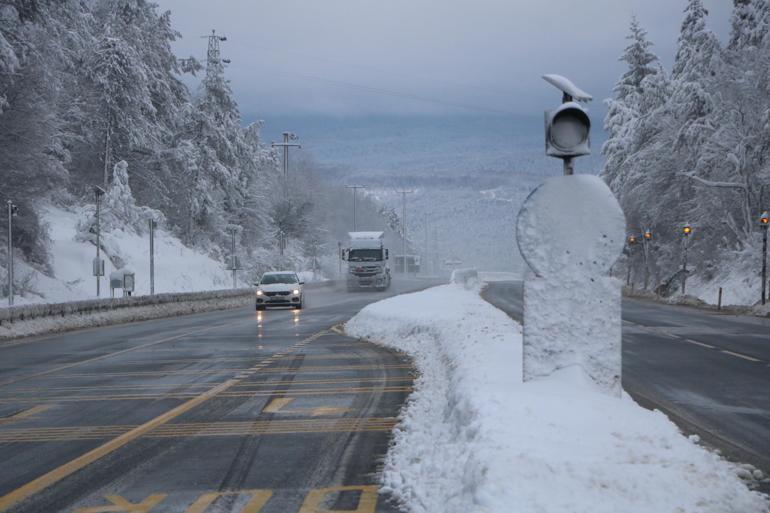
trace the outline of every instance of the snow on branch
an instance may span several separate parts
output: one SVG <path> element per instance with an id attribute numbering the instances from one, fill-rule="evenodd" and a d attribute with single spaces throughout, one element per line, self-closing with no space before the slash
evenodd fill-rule
<path id="1" fill-rule="evenodd" d="M 705 179 L 699 177 L 693 173 L 679 173 L 703 185 L 708 187 L 719 188 L 726 188 L 737 189 L 745 191 L 748 189 L 745 184 L 733 182 L 713 181 Z"/>

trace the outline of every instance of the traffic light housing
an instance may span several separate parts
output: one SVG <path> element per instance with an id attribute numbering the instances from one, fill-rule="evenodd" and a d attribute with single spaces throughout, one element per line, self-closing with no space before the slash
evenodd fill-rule
<path id="1" fill-rule="evenodd" d="M 692 227 L 688 224 L 683 227 L 683 234 L 684 236 L 688 236 L 691 235 L 692 231 Z"/>
<path id="2" fill-rule="evenodd" d="M 548 111 L 545 116 L 546 140 L 546 154 L 553 157 L 568 159 L 581 156 L 590 155 L 590 132 L 591 122 L 586 110 L 577 102 L 572 101 L 563 104 L 553 111 Z"/>
<path id="3" fill-rule="evenodd" d="M 647 241 L 652 240 L 653 236 L 652 232 L 648 230 L 647 229 L 644 233 L 644 239 L 649 240 Z"/>
<path id="4" fill-rule="evenodd" d="M 760 223 L 762 227 L 767 228 L 770 223 L 770 216 L 767 211 L 764 211 L 760 217 Z"/>

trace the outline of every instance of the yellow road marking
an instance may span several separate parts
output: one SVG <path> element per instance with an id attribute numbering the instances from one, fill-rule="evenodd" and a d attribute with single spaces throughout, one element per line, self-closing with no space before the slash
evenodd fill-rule
<path id="1" fill-rule="evenodd" d="M 360 492 L 359 502 L 355 510 L 344 510 L 347 513 L 375 513 L 378 490 L 378 486 L 341 486 L 319 489 L 310 491 L 298 513 L 343 513 L 342 510 L 332 510 L 325 507 L 324 504 L 331 495 L 334 494 L 349 491 L 356 491 Z"/>
<path id="2" fill-rule="evenodd" d="M 379 431 L 391 430 L 399 421 L 394 417 L 374 418 L 356 418 L 342 418 L 238 421 L 224 422 L 172 423 L 162 425 L 145 434 L 145 438 L 228 436 L 253 436 L 275 434 L 330 432 Z M 11 429 L 0 431 L 0 443 L 26 443 L 100 439 L 119 436 L 136 429 L 137 426 L 72 426 L 74 427 Z"/>
<path id="3" fill-rule="evenodd" d="M 722 350 L 721 352 L 736 357 L 753 362 L 761 362 L 761 360 L 742 354 L 726 350 Z"/>
<path id="4" fill-rule="evenodd" d="M 252 497 L 248 503 L 243 508 L 240 513 L 259 513 L 274 493 L 270 490 L 244 490 L 242 491 L 214 492 L 205 494 L 201 496 L 187 509 L 185 513 L 203 513 L 219 498 L 224 496 L 251 493 Z"/>
<path id="5" fill-rule="evenodd" d="M 151 420 L 45 474 L 10 492 L 0 498 L 0 511 L 6 511 L 20 502 L 39 492 L 131 442 L 160 426 L 187 412 L 240 382 L 236 379 L 231 379 L 219 385 Z M 291 350 L 296 350 L 329 332 L 325 330 L 292 345 Z M 96 358 L 102 359 L 137 349 L 132 348 L 124 351 Z M 258 364 L 251 368 L 255 372 L 263 366 Z M 162 343 L 157 341 L 149 345 Z M 71 366 L 83 364 L 81 363 L 71 364 Z"/>
<path id="6" fill-rule="evenodd" d="M 197 392 L 179 392 L 181 393 L 152 394 L 80 395 L 40 397 L 9 397 L 0 399 L 0 404 L 29 403 L 38 403 L 44 401 L 70 402 L 107 401 L 140 400 L 176 399 L 189 399 L 197 396 Z M 410 392 L 414 389 L 410 386 L 388 386 L 384 387 L 344 387 L 330 388 L 288 389 L 280 391 L 293 396 L 326 395 L 339 395 L 369 393 L 373 391 L 384 393 Z M 223 392 L 217 394 L 221 397 L 233 398 L 238 397 L 262 397 L 275 395 L 275 391 L 269 390 L 243 390 L 239 391 Z M 243 375 L 227 382 L 239 382 L 252 374 L 243 373 Z M 234 388 L 234 384 L 226 388 Z"/>
<path id="7" fill-rule="evenodd" d="M 295 400 L 292 398 L 274 398 L 263 408 L 262 413 L 276 413 L 289 404 Z"/>
<path id="8" fill-rule="evenodd" d="M 51 392 L 66 392 L 116 390 L 141 390 L 174 388 L 180 386 L 188 388 L 210 388 L 220 383 L 215 382 L 209 383 L 155 384 L 104 385 L 82 386 L 39 387 L 23 388 L 15 388 L 14 392 L 18 393 Z M 240 389 L 245 388 L 274 387 L 278 386 L 285 387 L 296 385 L 335 384 L 354 383 L 359 382 L 363 383 L 378 382 L 382 383 L 395 382 L 412 382 L 414 378 L 410 375 L 405 376 L 375 377 L 365 377 L 359 378 L 353 377 L 295 380 L 286 383 L 278 381 L 248 382 L 241 383 L 232 387 Z M 51 396 L 54 400 L 56 395 Z"/>
<path id="9" fill-rule="evenodd" d="M 340 323 L 332 327 L 331 330 L 335 333 L 342 335 L 346 335 L 344 328 L 344 323 Z"/>
<path id="10" fill-rule="evenodd" d="M 147 513 L 155 506 L 161 502 L 166 498 L 166 494 L 155 494 L 148 497 L 140 503 L 136 504 L 131 503 L 122 497 L 117 495 L 106 496 L 105 498 L 113 504 L 107 505 L 75 509 L 75 513 L 110 513 L 115 512 L 122 513 Z"/>
<path id="11" fill-rule="evenodd" d="M 37 414 L 45 411 L 51 408 L 53 405 L 40 405 L 28 409 L 6 418 L 0 418 L 0 426 L 5 425 L 29 418 Z"/>
<path id="12" fill-rule="evenodd" d="M 178 335 L 161 339 L 156 341 L 108 354 L 77 362 L 75 362 L 51 369 L 14 378 L 0 382 L 0 386 L 4 386 L 33 378 L 49 375 L 64 370 L 78 366 L 99 361 L 120 355 L 154 346 L 160 344 L 181 338 L 193 334 L 201 333 L 224 327 L 234 326 L 234 323 L 226 323 L 207 328 L 191 331 Z M 246 321 L 237 324 L 244 324 Z"/>
<path id="13" fill-rule="evenodd" d="M 311 414 L 312 417 L 322 416 L 341 415 L 347 413 L 351 411 L 351 409 L 342 407 L 318 407 L 312 409 Z"/>

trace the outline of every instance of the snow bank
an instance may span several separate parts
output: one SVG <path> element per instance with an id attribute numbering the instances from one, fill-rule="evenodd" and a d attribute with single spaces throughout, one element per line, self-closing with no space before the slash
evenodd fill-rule
<path id="1" fill-rule="evenodd" d="M 54 303 L 96 298 L 95 279 L 91 274 L 92 261 L 95 256 L 95 246 L 91 243 L 78 240 L 78 222 L 87 216 L 84 206 L 70 210 L 49 206 L 41 210 L 42 221 L 47 225 L 51 242 L 49 249 L 52 277 L 30 267 L 20 260 L 16 260 L 16 280 L 24 280 L 27 291 L 24 296 L 16 296 L 14 302 L 18 305 L 37 303 Z M 232 286 L 231 274 L 224 265 L 205 254 L 185 246 L 171 233 L 163 229 L 157 229 L 155 239 L 155 293 L 182 292 L 227 289 Z M 149 294 L 149 238 L 147 234 L 140 234 L 128 227 L 102 232 L 102 242 L 107 252 L 104 256 L 106 277 L 119 266 L 133 270 L 136 274 L 136 295 Z M 109 284 L 106 278 L 102 280 L 102 297 L 109 297 Z"/>
<path id="2" fill-rule="evenodd" d="M 412 354 L 421 374 L 396 431 L 383 474 L 384 486 L 413 513 L 732 513 L 770 512 L 767 501 L 757 493 L 751 492 L 737 476 L 737 468 L 683 436 L 663 414 L 642 409 L 626 395 L 619 399 L 599 392 L 577 368 L 568 368 L 549 378 L 522 384 L 521 326 L 481 299 L 478 293 L 453 284 L 381 301 L 365 308 L 346 325 L 347 332 Z"/>

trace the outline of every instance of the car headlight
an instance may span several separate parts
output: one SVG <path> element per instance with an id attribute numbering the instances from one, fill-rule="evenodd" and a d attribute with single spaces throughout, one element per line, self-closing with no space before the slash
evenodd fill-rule
<path id="1" fill-rule="evenodd" d="M 257 290 L 256 293 L 257 296 L 259 296 L 263 295 L 263 291 L 261 290 Z"/>
<path id="2" fill-rule="evenodd" d="M 300 290 L 298 289 L 294 289 L 293 292 L 293 294 L 298 295 L 300 292 Z"/>

